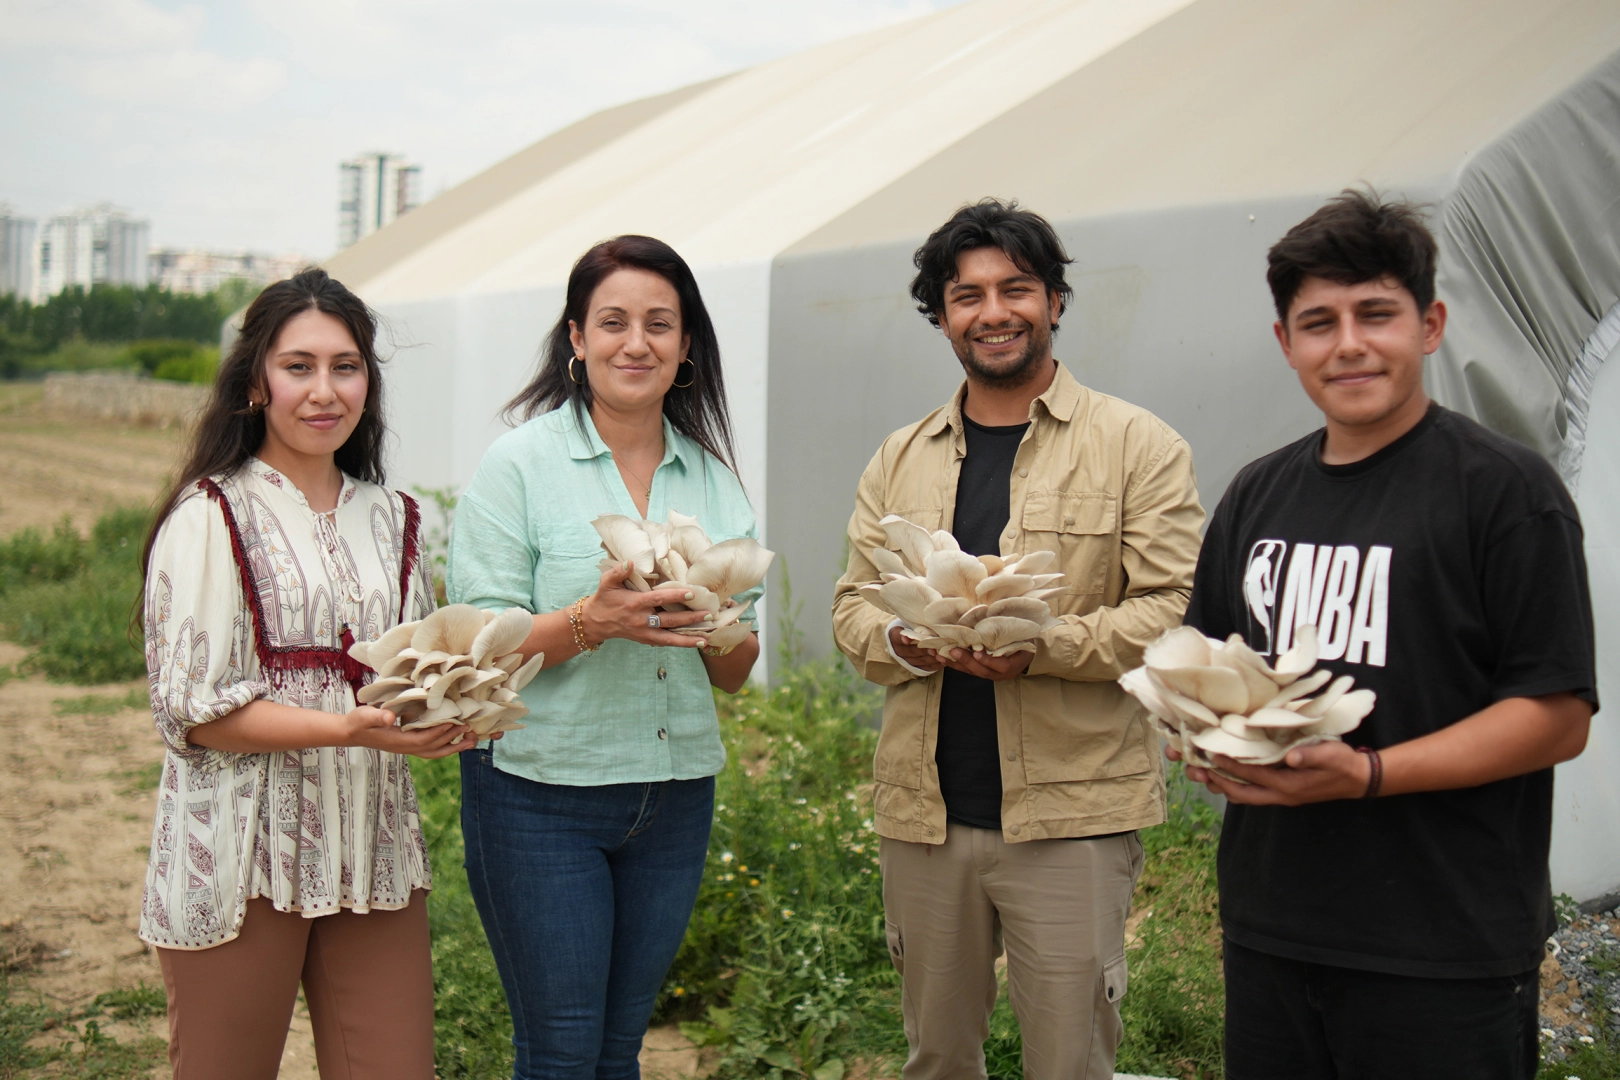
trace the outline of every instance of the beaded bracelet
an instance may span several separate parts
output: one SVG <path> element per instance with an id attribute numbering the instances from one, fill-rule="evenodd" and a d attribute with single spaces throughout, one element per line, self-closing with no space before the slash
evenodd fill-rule
<path id="1" fill-rule="evenodd" d="M 600 642 L 593 645 L 588 642 L 584 634 L 582 613 L 584 604 L 589 597 L 582 597 L 573 606 L 569 614 L 569 622 L 572 632 L 574 642 L 580 653 L 588 653 L 597 651 L 601 646 Z"/>
<path id="2" fill-rule="evenodd" d="M 1382 769 L 1381 756 L 1377 750 L 1369 747 L 1356 747 L 1358 752 L 1364 754 L 1368 757 L 1370 772 L 1368 785 L 1361 799 L 1372 799 L 1378 796 L 1382 780 Z"/>

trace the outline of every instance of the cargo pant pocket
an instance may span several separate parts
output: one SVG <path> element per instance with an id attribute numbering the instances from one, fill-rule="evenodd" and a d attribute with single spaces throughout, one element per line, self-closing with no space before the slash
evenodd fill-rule
<path id="1" fill-rule="evenodd" d="M 898 973 L 904 975 L 904 953 L 903 938 L 898 927 L 892 922 L 885 920 L 885 929 L 887 945 L 892 964 Z"/>
<path id="2" fill-rule="evenodd" d="M 1101 993 L 1104 1001 L 1116 1005 L 1125 995 L 1128 984 L 1127 958 L 1123 955 L 1103 967 Z"/>

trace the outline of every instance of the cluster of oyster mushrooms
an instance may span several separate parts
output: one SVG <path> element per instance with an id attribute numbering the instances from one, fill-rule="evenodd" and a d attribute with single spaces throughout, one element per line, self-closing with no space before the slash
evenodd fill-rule
<path id="1" fill-rule="evenodd" d="M 603 570 L 616 563 L 628 566 L 627 585 L 639 591 L 683 586 L 693 594 L 691 600 L 663 607 L 669 611 L 710 611 L 714 621 L 697 627 L 670 628 L 677 633 L 702 637 L 709 648 L 729 650 L 744 641 L 756 628 L 754 623 L 740 621 L 745 607 L 733 598 L 763 583 L 775 553 L 747 537 L 712 543 L 694 518 L 671 510 L 663 523 L 617 515 L 602 515 L 592 522 L 609 557 L 601 565 Z"/>
<path id="2" fill-rule="evenodd" d="M 532 629 L 532 615 L 516 606 L 496 615 L 465 603 L 442 607 L 422 620 L 398 625 L 373 642 L 358 642 L 349 648 L 350 657 L 376 671 L 379 678 L 357 691 L 357 701 L 394 711 L 403 729 L 415 729 L 453 723 L 468 725 L 479 739 L 525 726 L 516 722 L 529 711 L 517 695 L 541 668 L 545 655 L 537 654 L 525 662 L 517 651 Z"/>
<path id="3" fill-rule="evenodd" d="M 1270 665 L 1235 633 L 1222 643 L 1186 626 L 1167 632 L 1145 651 L 1143 665 L 1119 677 L 1119 684 L 1148 710 L 1162 736 L 1189 764 L 1214 769 L 1208 755 L 1219 754 L 1244 764 L 1263 765 L 1279 763 L 1292 748 L 1335 740 L 1358 727 L 1377 701 L 1373 690 L 1352 690 L 1352 676 L 1333 678 L 1330 670 L 1311 671 L 1317 660 L 1317 631 L 1312 625 L 1298 627 L 1296 644 Z"/>
<path id="4" fill-rule="evenodd" d="M 865 600 L 902 620 L 905 636 L 923 648 L 942 650 L 960 647 L 1000 657 L 1019 651 L 1035 652 L 1035 638 L 1058 623 L 1045 599 L 1060 591 L 1061 573 L 1044 573 L 1058 558 L 1052 551 L 1034 551 L 1015 559 L 991 555 L 974 556 L 963 552 L 952 534 L 941 529 L 932 533 L 900 516 L 890 514 L 881 520 L 889 546 L 872 548 L 871 559 L 881 576 L 880 582 L 860 587 Z"/>

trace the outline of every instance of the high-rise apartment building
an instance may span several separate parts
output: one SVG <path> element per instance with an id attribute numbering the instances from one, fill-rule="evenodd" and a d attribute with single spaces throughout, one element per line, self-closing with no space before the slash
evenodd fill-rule
<path id="1" fill-rule="evenodd" d="M 34 273 L 34 246 L 37 223 L 34 219 L 21 217 L 8 205 L 0 203 L 0 295 L 32 296 Z"/>
<path id="2" fill-rule="evenodd" d="M 72 285 L 88 287 L 104 284 L 146 286 L 150 223 L 109 204 L 101 205 L 58 215 L 43 223 L 35 243 L 33 298 L 36 304 Z"/>
<path id="3" fill-rule="evenodd" d="M 344 248 L 384 226 L 421 203 L 421 167 L 407 162 L 403 156 L 373 151 L 340 164 L 340 188 L 338 246 Z"/>

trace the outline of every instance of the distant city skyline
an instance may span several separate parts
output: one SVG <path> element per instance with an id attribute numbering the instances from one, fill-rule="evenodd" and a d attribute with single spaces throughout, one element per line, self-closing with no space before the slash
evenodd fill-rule
<path id="1" fill-rule="evenodd" d="M 424 5 L 415 0 L 209 0 L 176 8 L 158 0 L 17 0 L 0 6 L 0 107 L 8 117 L 7 152 L 0 156 L 0 197 L 24 217 L 43 222 L 67 207 L 112 201 L 151 221 L 151 242 L 159 247 L 306 253 L 319 260 L 337 248 L 338 165 L 370 146 L 399 149 L 421 164 L 420 195 L 425 200 L 591 112 L 951 5 L 959 0 L 796 0 L 763 6 L 744 0 L 700 0 L 669 6 L 624 0 L 582 6 L 558 0 L 473 0 L 461 5 Z"/>

